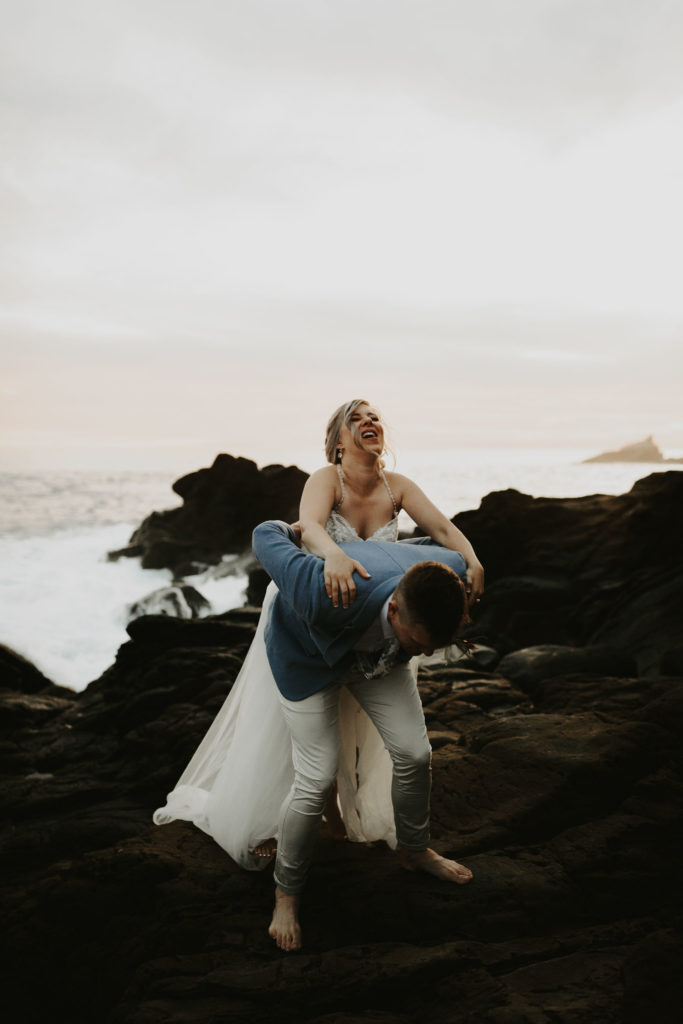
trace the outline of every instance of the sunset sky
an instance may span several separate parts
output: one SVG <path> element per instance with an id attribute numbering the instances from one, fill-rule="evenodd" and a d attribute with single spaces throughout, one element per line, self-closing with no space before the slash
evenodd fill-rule
<path id="1" fill-rule="evenodd" d="M 245 455 L 316 446 L 331 410 L 350 397 L 367 396 L 384 410 L 398 442 L 412 447 L 565 446 L 602 450 L 653 435 L 663 449 L 683 449 L 683 6 L 676 0 L 372 0 L 23 0 L 3 12 L 0 276 L 0 469 L 68 465 L 151 466 L 170 459 L 191 465 L 222 450 Z"/>

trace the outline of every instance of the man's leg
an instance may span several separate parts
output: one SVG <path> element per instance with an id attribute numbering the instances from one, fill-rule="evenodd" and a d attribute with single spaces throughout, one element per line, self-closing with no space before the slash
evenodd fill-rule
<path id="1" fill-rule="evenodd" d="M 298 918 L 299 896 L 304 887 L 326 801 L 336 775 L 339 749 L 338 722 L 339 686 L 334 684 L 303 700 L 294 702 L 281 697 L 281 706 L 291 734 L 294 782 L 281 810 L 274 876 L 276 884 L 276 901 L 273 919 L 269 931 L 280 947 L 288 951 L 300 948 L 301 936 Z"/>
<path id="2" fill-rule="evenodd" d="M 403 866 L 410 870 L 425 870 L 441 878 L 462 884 L 471 880 L 472 874 L 465 866 L 441 857 L 429 848 L 429 799 L 431 784 L 431 749 L 416 681 L 409 665 L 400 665 L 380 679 L 364 680 L 349 675 L 343 680 L 375 724 L 393 761 L 392 796 L 399 852 Z"/>

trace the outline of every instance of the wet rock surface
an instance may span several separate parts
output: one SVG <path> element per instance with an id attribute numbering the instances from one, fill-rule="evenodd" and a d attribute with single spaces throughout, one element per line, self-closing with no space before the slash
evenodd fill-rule
<path id="1" fill-rule="evenodd" d="M 637 1011 L 671 1022 L 678 974 L 671 969 L 681 951 L 676 890 L 681 851 L 683 678 L 612 678 L 582 673 L 539 681 L 532 699 L 502 674 L 438 664 L 424 670 L 421 689 L 433 749 L 433 836 L 436 849 L 462 860 L 475 872 L 472 884 L 460 887 L 402 871 L 389 848 L 335 842 L 323 831 L 303 909 L 304 951 L 293 956 L 277 952 L 266 933 L 272 898 L 270 871 L 254 874 L 241 871 L 209 837 L 185 822 L 154 828 L 150 814 L 171 787 L 213 718 L 237 674 L 254 626 L 247 621 L 179 621 L 176 634 L 157 632 L 163 617 L 137 620 L 138 636 L 120 649 L 116 664 L 86 690 L 70 699 L 4 690 L 0 700 L 3 724 L 18 701 L 25 707 L 2 743 L 4 829 L 0 851 L 3 885 L 3 959 L 25 1022 L 58 1018 L 107 1022 L 252 1021 L 436 1021 L 637 1021 Z"/>
<path id="2" fill-rule="evenodd" d="M 668 519 L 679 481 L 657 481 L 618 499 L 594 497 L 548 504 L 519 495 L 490 496 L 489 512 L 467 513 L 467 528 L 487 567 L 491 588 L 508 579 L 498 593 L 556 593 L 583 596 L 560 620 L 554 604 L 538 601 L 536 622 L 518 633 L 505 622 L 519 598 L 483 601 L 474 632 L 498 615 L 502 630 L 486 629 L 491 647 L 507 655 L 500 661 L 429 662 L 421 671 L 420 687 L 433 751 L 433 846 L 470 866 L 475 881 L 462 887 L 402 871 L 389 848 L 336 842 L 323 829 L 303 907 L 304 950 L 290 956 L 276 951 L 266 933 L 272 902 L 271 872 L 245 873 L 206 835 L 185 822 L 155 828 L 150 815 L 173 785 L 229 692 L 250 643 L 258 612 L 253 608 L 197 620 L 155 615 L 135 619 L 112 667 L 79 695 L 51 684 L 26 661 L 2 649 L 0 703 L 3 830 L 0 843 L 3 913 L 4 1004 L 11 1020 L 151 1024 L 295 1021 L 305 1024 L 416 1024 L 421 1021 L 556 1024 L 672 1024 L 680 1019 L 682 943 L 679 877 L 683 827 L 683 675 L 658 671 L 659 663 L 678 667 L 680 622 L 660 603 L 663 568 L 672 587 L 681 568 Z M 625 559 L 634 515 L 647 552 Z M 648 598 L 652 615 L 633 619 L 631 601 Z M 630 648 L 619 632 L 621 621 L 632 627 Z M 507 548 L 516 523 L 517 545 Z M 560 621 L 566 632 L 545 627 Z"/>

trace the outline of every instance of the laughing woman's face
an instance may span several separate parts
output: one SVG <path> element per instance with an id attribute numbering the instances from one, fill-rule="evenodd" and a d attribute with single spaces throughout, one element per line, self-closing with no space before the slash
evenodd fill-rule
<path id="1" fill-rule="evenodd" d="M 380 456 L 384 449 L 384 429 L 378 412 L 371 406 L 363 404 L 355 409 L 348 421 L 341 429 L 338 444 L 346 453 L 356 448 Z"/>

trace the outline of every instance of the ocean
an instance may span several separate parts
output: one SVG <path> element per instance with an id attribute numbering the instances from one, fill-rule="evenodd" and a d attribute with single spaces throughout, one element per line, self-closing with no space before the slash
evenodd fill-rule
<path id="1" fill-rule="evenodd" d="M 177 507 L 181 502 L 170 488 L 175 478 L 200 467 L 191 465 L 175 474 L 160 471 L 104 472 L 53 469 L 38 473 L 0 472 L 0 641 L 25 656 L 53 681 L 81 691 L 113 662 L 118 646 L 128 638 L 125 629 L 129 605 L 170 582 L 172 576 L 168 570 L 142 570 L 134 558 L 108 562 L 106 552 L 125 546 L 133 530 L 150 511 Z M 620 494 L 630 489 L 634 482 L 651 472 L 674 468 L 655 464 L 580 464 L 594 452 L 561 449 L 473 449 L 403 452 L 394 468 L 412 478 L 448 516 L 477 506 L 489 491 L 513 488 L 535 496 L 568 497 L 594 493 Z M 209 613 L 221 613 L 244 603 L 245 578 L 227 577 L 213 581 L 204 573 L 191 581 L 210 603 Z M 318 452 L 299 451 L 280 461 L 311 471 L 322 464 Z M 260 465 L 273 461 L 253 455 Z M 672 451 L 666 457 L 680 457 L 681 453 Z M 407 516 L 401 526 L 411 528 Z"/>

